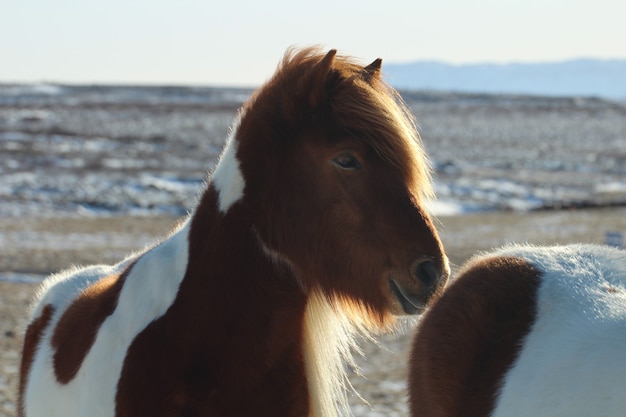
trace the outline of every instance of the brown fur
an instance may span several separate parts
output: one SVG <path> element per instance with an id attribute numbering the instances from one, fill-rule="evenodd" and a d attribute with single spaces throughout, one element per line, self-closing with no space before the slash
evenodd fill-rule
<path id="1" fill-rule="evenodd" d="M 23 402 L 23 397 L 28 375 L 34 359 L 34 356 L 38 347 L 42 336 L 49 324 L 55 309 L 50 305 L 46 305 L 42 310 L 41 314 L 30 323 L 26 331 L 23 348 L 20 369 L 20 379 L 18 405 L 18 417 L 24 417 Z"/>
<path id="2" fill-rule="evenodd" d="M 377 291 L 359 279 L 339 279 L 345 277 L 372 276 L 371 265 L 408 263 L 420 254 L 432 257 L 443 270 L 442 248 L 431 221 L 421 205 L 422 198 L 431 192 L 429 167 L 408 111 L 395 91 L 386 86 L 379 76 L 344 57 L 336 56 L 331 65 L 322 60 L 314 48 L 300 51 L 290 51 L 274 76 L 250 101 L 238 132 L 240 141 L 238 154 L 247 183 L 246 198 L 254 208 L 253 221 L 264 242 L 293 261 L 301 269 L 296 272 L 304 287 L 321 286 L 322 290 L 351 300 L 365 301 L 364 311 L 370 311 L 370 322 L 380 324 L 388 320 L 387 282 L 380 282 Z M 338 173 L 329 161 L 344 150 L 353 151 L 364 164 L 363 173 Z M 421 290 L 407 278 L 406 284 L 416 292 Z M 333 236 L 334 230 L 342 235 Z M 318 92 L 311 98 L 311 91 Z"/>
<path id="3" fill-rule="evenodd" d="M 409 388 L 411 416 L 419 417 L 487 417 L 492 410 L 499 383 L 518 354 L 521 341 L 530 329 L 536 313 L 535 300 L 540 278 L 538 271 L 524 260 L 515 258 L 492 258 L 469 264 L 426 314 L 419 326 L 414 340 L 410 364 Z"/>
<path id="4" fill-rule="evenodd" d="M 430 192 L 428 168 L 407 113 L 395 94 L 381 82 L 375 71 L 367 71 L 345 58 L 308 50 L 289 52 L 273 78 L 246 104 L 236 138 L 240 163 L 246 186 L 243 198 L 222 215 L 217 209 L 218 192 L 210 185 L 194 215 L 189 239 L 190 249 L 188 269 L 175 302 L 166 315 L 150 324 L 131 344 L 118 387 L 117 415 L 306 416 L 310 411 L 303 353 L 303 319 L 308 294 L 318 287 L 329 297 L 347 301 L 345 305 L 372 325 L 382 325 L 390 319 L 391 297 L 386 278 L 396 265 L 403 265 L 398 279 L 405 279 L 414 292 L 422 290 L 408 272 L 410 263 L 418 256 L 429 256 L 444 270 L 443 250 L 432 223 L 419 203 L 423 194 Z M 347 149 L 363 160 L 363 172 L 342 172 L 332 162 L 332 157 Z M 266 256 L 267 248 L 279 254 L 278 259 Z M 136 401 L 140 398 L 156 398 L 160 401 Z"/>
<path id="5" fill-rule="evenodd" d="M 116 416 L 202 415 L 237 416 L 249 415 L 266 416 L 306 416 L 308 412 L 307 391 L 304 375 L 301 340 L 302 324 L 297 318 L 303 315 L 305 296 L 287 271 L 277 270 L 257 248 L 258 244 L 250 234 L 249 226 L 240 221 L 242 207 L 235 207 L 222 219 L 216 211 L 217 194 L 211 188 L 205 194 L 201 207 L 194 217 L 190 237 L 190 261 L 187 274 L 181 285 L 176 301 L 164 316 L 153 322 L 135 339 L 128 352 L 118 387 Z"/>
<path id="6" fill-rule="evenodd" d="M 403 106 L 376 74 L 332 53 L 323 56 L 312 50 L 289 53 L 273 78 L 245 105 L 237 135 L 238 157 L 246 183 L 244 198 L 223 214 L 217 210 L 218 192 L 210 185 L 194 215 L 189 239 L 190 249 L 188 269 L 175 302 L 166 315 L 150 324 L 130 346 L 118 388 L 117 416 L 145 415 L 296 416 L 308 415 L 310 406 L 303 354 L 303 318 L 308 294 L 318 287 L 328 296 L 343 300 L 348 309 L 372 325 L 382 325 L 390 319 L 391 297 L 386 278 L 395 265 L 403 265 L 401 274 L 409 275 L 408 266 L 418 256 L 429 256 L 443 269 L 444 253 L 432 223 L 418 202 L 430 189 L 427 164 Z M 357 153 L 364 163 L 363 172 L 340 172 L 331 159 L 345 149 Z M 407 277 L 408 285 L 420 291 L 413 278 Z M 137 402 L 137 398 L 157 398 L 161 400 Z M 267 248 L 280 255 L 268 258 Z"/>
<path id="7" fill-rule="evenodd" d="M 421 204 L 423 197 L 430 193 L 430 170 L 408 111 L 395 92 L 381 81 L 379 60 L 365 68 L 333 51 L 324 55 L 314 48 L 300 51 L 289 51 L 272 79 L 245 104 L 235 136 L 238 163 L 246 186 L 242 197 L 224 210 L 219 204 L 219 191 L 211 181 L 190 221 L 188 267 L 171 307 L 137 334 L 127 352 L 117 387 L 115 416 L 120 417 L 153 416 L 285 416 L 334 415 L 341 379 L 323 368 L 327 363 L 341 364 L 342 354 L 335 354 L 339 345 L 344 353 L 351 342 L 343 335 L 357 327 L 385 327 L 403 307 L 393 294 L 388 281 L 393 278 L 407 292 L 426 303 L 446 281 L 447 259 L 433 224 Z M 69 381 L 74 376 L 104 319 L 113 311 L 124 278 L 110 277 L 81 295 L 65 316 L 55 338 L 60 381 Z M 415 275 L 415 261 L 430 259 L 442 275 L 434 288 L 427 288 Z M 311 312 L 323 312 L 342 318 L 317 328 Z M 359 160 L 359 169 L 346 169 L 335 162 L 338 156 L 347 154 Z M 335 340 L 320 361 L 313 362 L 310 354 L 329 340 Z M 326 338 L 320 328 L 339 333 Z M 329 390 L 315 390 L 328 382 L 334 387 Z M 310 394 L 323 392 L 323 402 Z M 334 366 L 332 372 L 343 372 L 343 366 Z"/>
<path id="8" fill-rule="evenodd" d="M 319 50 L 312 48 L 298 50 L 289 50 L 274 76 L 252 98 L 245 107 L 255 107 L 255 118 L 249 117 L 251 126 L 275 130 L 267 136 L 263 129 L 255 134 L 260 138 L 292 138 L 305 131 L 324 126 L 334 130 L 335 141 L 347 136 L 356 138 L 400 171 L 407 181 L 408 188 L 419 198 L 432 195 L 430 165 L 424 151 L 412 114 L 396 91 L 387 85 L 380 76 L 380 67 L 382 62 L 379 58 L 365 68 L 346 57 L 331 55 L 334 59 L 329 62 L 323 60 L 319 66 L 320 57 Z M 314 133 L 332 133 L 326 131 Z M 267 123 L 273 120 L 277 123 Z"/>
<path id="9" fill-rule="evenodd" d="M 114 312 L 116 305 L 126 277 L 132 268 L 132 263 L 123 273 L 104 277 L 85 289 L 80 294 L 63 314 L 56 326 L 51 342 L 52 346 L 55 350 L 53 361 L 55 373 L 58 383 L 67 384 L 75 377 L 83 361 L 94 342 L 99 328 L 106 318 Z"/>

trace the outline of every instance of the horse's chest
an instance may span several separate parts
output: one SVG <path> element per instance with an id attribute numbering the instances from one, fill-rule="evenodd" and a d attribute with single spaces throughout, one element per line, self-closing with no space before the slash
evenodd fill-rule
<path id="1" fill-rule="evenodd" d="M 125 363 L 118 385 L 116 404 L 117 410 L 125 410 L 125 416 L 241 416 L 246 415 L 279 417 L 284 416 L 307 416 L 309 408 L 307 383 L 301 358 L 296 345 L 271 358 L 253 355 L 254 349 L 247 349 L 248 354 L 241 353 L 236 347 L 222 341 L 218 350 L 201 344 L 192 348 L 164 335 L 161 324 L 157 320 L 137 337 L 128 352 Z"/>
<path id="2" fill-rule="evenodd" d="M 123 395 L 118 395 L 117 408 L 125 409 L 126 414 L 119 415 L 140 416 L 148 415 L 155 416 L 212 416 L 231 417 L 247 415 L 275 417 L 286 416 L 307 416 L 309 411 L 308 393 L 305 379 L 291 381 L 279 375 L 268 377 L 256 383 L 250 383 L 246 375 L 242 375 L 236 384 L 235 378 L 229 377 L 222 380 L 202 364 L 188 368 L 176 381 L 164 379 L 168 377 L 149 376 L 155 383 L 150 382 L 151 387 L 136 385 L 132 391 L 126 387 Z M 161 381 L 161 386 L 157 386 L 157 381 Z"/>

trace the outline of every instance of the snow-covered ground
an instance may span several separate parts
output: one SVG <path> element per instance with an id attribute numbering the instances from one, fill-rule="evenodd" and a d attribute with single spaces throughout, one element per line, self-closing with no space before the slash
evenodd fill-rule
<path id="1" fill-rule="evenodd" d="M 0 216 L 125 215 L 183 214 L 193 207 L 208 172 L 214 164 L 237 108 L 249 94 L 249 90 L 171 87 L 74 87 L 50 85 L 0 86 Z M 626 203 L 626 104 L 589 98 L 549 98 L 518 96 L 467 95 L 436 93 L 405 93 L 404 97 L 415 114 L 425 146 L 433 161 L 438 199 L 431 206 L 434 213 L 440 215 L 489 210 L 528 210 L 578 206 L 621 205 Z"/>
<path id="2" fill-rule="evenodd" d="M 146 231 L 147 227 L 110 226 L 117 221 L 156 223 L 155 216 L 164 215 L 154 229 L 165 233 L 173 215 L 182 215 L 193 207 L 208 172 L 213 166 L 236 110 L 251 91 L 189 88 L 134 88 L 39 86 L 0 86 L 0 250 L 4 264 L 0 272 L 0 284 L 15 286 L 14 291 L 33 291 L 34 286 L 12 284 L 40 282 L 43 273 L 67 266 L 68 262 L 88 263 L 117 261 L 127 253 L 153 243 L 157 235 Z M 415 114 L 426 148 L 433 162 L 438 199 L 431 203 L 431 210 L 442 219 L 441 235 L 447 249 L 460 260 L 474 251 L 512 241 L 563 241 L 573 239 L 600 241 L 607 230 L 623 230 L 623 208 L 610 213 L 599 210 L 540 213 L 532 216 L 496 212 L 626 204 L 626 105 L 597 99 L 407 93 L 403 96 Z M 407 416 L 405 382 L 408 336 L 384 336 L 380 345 L 364 344 L 365 357 L 358 359 L 365 378 L 353 377 L 353 384 L 373 406 L 368 406 L 354 395 L 351 402 L 355 416 Z M 0 352 L 0 415 L 15 415 L 15 392 L 18 357 L 14 325 L 4 332 L 14 348 Z M 83 229 L 63 222 L 76 220 L 76 216 L 92 216 L 88 223 L 107 223 Z M 16 317 L 23 321 L 21 303 L 12 308 Z M 475 211 L 493 211 L 472 216 L 454 216 Z M 41 220 L 46 225 L 32 225 L 32 220 Z M 587 216 L 588 212 L 600 213 L 592 219 Z M 12 268 L 9 258 L 18 259 Z M 28 301 L 30 292 L 21 297 Z"/>

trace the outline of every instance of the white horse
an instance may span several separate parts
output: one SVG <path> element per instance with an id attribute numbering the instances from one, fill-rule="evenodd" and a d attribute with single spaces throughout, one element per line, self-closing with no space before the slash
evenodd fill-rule
<path id="1" fill-rule="evenodd" d="M 427 312 L 419 326 L 413 344 L 409 381 L 411 414 L 415 417 L 471 416 L 514 417 L 589 417 L 596 416 L 609 417 L 626 416 L 626 251 L 595 245 L 571 245 L 550 247 L 510 246 L 493 253 L 476 257 L 465 265 L 457 278 Z"/>

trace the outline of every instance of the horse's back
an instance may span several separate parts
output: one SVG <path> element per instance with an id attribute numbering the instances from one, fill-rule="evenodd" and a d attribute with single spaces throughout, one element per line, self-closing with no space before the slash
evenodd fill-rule
<path id="1" fill-rule="evenodd" d="M 137 335 L 150 323 L 163 315 L 172 304 L 185 273 L 188 253 L 187 238 L 189 229 L 184 224 L 167 239 L 145 252 L 132 255 L 114 266 L 94 266 L 72 270 L 51 277 L 43 283 L 26 333 L 21 368 L 20 404 L 24 417 L 52 416 L 111 416 L 115 414 L 117 388 L 129 347 Z"/>
<path id="2" fill-rule="evenodd" d="M 58 370 L 54 358 L 55 354 L 54 341 L 58 342 L 58 327 L 63 317 L 67 317 L 66 313 L 80 296 L 88 289 L 107 277 L 118 276 L 127 265 L 128 260 L 115 265 L 97 265 L 80 268 L 73 268 L 51 276 L 42 283 L 32 309 L 30 322 L 26 332 L 21 369 L 21 384 L 20 388 L 22 413 L 26 416 L 61 415 L 73 415 L 75 407 L 79 401 L 73 404 L 65 401 L 58 401 L 58 389 L 61 385 L 56 374 Z M 66 331 L 74 330 L 66 327 Z"/>
<path id="3" fill-rule="evenodd" d="M 566 415 L 571 416 L 620 416 L 626 409 L 626 364 L 626 252 L 594 245 L 573 245 L 563 247 L 531 249 L 523 248 L 512 251 L 530 262 L 543 273 L 536 301 L 536 317 L 516 360 L 505 376 L 493 416 L 501 417 L 529 415 L 540 416 Z"/>
<path id="4" fill-rule="evenodd" d="M 65 310 L 83 291 L 103 278 L 120 272 L 130 260 L 128 259 L 114 265 L 93 265 L 82 267 L 74 267 L 50 276 L 43 281 L 39 288 L 31 310 L 31 321 L 40 315 L 44 307 L 51 306 L 58 313 Z"/>
<path id="5" fill-rule="evenodd" d="M 413 415 L 422 417 L 437 416 L 507 417 L 512 416 L 585 416 L 594 415 L 613 416 L 622 415 L 626 405 L 626 375 L 623 371 L 626 355 L 626 252 L 592 244 L 548 247 L 513 246 L 473 259 L 461 271 L 459 276 L 426 314 L 418 329 L 413 347 L 411 375 L 411 403 Z"/>

